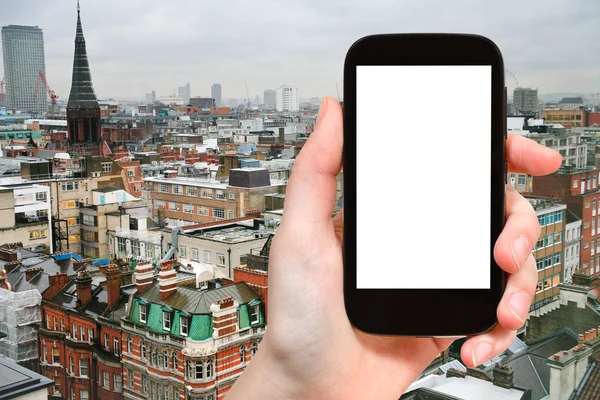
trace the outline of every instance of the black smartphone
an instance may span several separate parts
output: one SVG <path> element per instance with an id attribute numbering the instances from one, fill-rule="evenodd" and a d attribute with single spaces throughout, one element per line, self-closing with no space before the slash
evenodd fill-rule
<path id="1" fill-rule="evenodd" d="M 357 329 L 373 334 L 442 337 L 479 334 L 489 330 L 497 323 L 496 310 L 505 287 L 505 275 L 493 258 L 493 248 L 505 222 L 506 144 L 506 93 L 502 55 L 497 46 L 484 36 L 465 34 L 382 34 L 364 37 L 353 44 L 347 53 L 344 68 L 344 284 L 345 307 L 350 321 Z"/>

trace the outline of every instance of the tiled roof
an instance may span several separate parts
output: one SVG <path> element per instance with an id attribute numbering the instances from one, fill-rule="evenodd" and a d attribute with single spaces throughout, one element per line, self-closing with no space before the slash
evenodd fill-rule
<path id="1" fill-rule="evenodd" d="M 591 362 L 578 388 L 574 391 L 573 396 L 569 399 L 576 400 L 595 400 L 600 398 L 600 363 L 596 362 Z"/>

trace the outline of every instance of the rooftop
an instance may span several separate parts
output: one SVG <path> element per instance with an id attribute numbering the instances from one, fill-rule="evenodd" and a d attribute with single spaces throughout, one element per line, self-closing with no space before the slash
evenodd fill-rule
<path id="1" fill-rule="evenodd" d="M 205 228 L 201 228 L 185 231 L 185 235 L 188 235 L 210 240 L 219 241 L 230 243 L 238 243 L 268 237 L 272 232 L 258 227 L 242 225 L 243 224 L 228 224 L 228 225 Z"/>
<path id="2" fill-rule="evenodd" d="M 470 400 L 479 400 L 483 399 L 490 400 L 521 400 L 524 394 L 524 390 L 514 388 L 508 389 L 496 386 L 489 382 L 471 376 L 459 377 L 448 377 L 445 375 L 430 375 L 410 385 L 408 390 L 400 399 L 419 399 L 423 398 L 432 399 L 448 399 L 448 397 L 436 397 L 435 393 L 445 394 L 453 399 Z M 411 391 L 420 391 L 428 394 L 428 397 L 410 397 Z"/>
<path id="3" fill-rule="evenodd" d="M 6 359 L 0 357 L 0 399 L 10 399 L 17 398 L 24 399 L 34 392 L 41 391 L 48 387 L 53 385 L 53 381 Z"/>

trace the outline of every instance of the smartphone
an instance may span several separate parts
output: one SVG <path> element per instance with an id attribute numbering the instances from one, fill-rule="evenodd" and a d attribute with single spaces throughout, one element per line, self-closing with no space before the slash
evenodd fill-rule
<path id="1" fill-rule="evenodd" d="M 506 276 L 493 259 L 493 249 L 505 223 L 505 195 L 507 166 L 505 154 L 506 132 L 506 95 L 503 60 L 499 48 L 490 40 L 482 36 L 466 34 L 383 34 L 364 37 L 353 44 L 346 55 L 344 69 L 344 301 L 349 320 L 358 329 L 371 334 L 434 337 L 449 337 L 478 334 L 488 331 L 497 323 L 496 310 L 504 290 Z"/>

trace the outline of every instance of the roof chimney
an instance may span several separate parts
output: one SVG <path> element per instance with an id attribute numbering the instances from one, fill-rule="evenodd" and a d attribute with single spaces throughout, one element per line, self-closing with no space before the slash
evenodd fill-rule
<path id="1" fill-rule="evenodd" d="M 493 369 L 493 385 L 507 389 L 509 389 L 513 387 L 514 372 L 510 366 L 507 366 L 499 364 Z"/>
<path id="2" fill-rule="evenodd" d="M 28 282 L 41 271 L 43 270 L 43 267 L 31 267 L 33 268 L 29 268 L 25 271 L 26 277 L 25 277 Z"/>
<path id="3" fill-rule="evenodd" d="M 176 285 L 177 287 L 176 271 L 172 267 L 172 260 L 161 263 L 158 279 L 160 294 L 160 299 L 164 300 L 177 291 Z"/>
<path id="4" fill-rule="evenodd" d="M 76 308 L 79 308 L 87 303 L 91 298 L 91 291 L 92 278 L 87 270 L 82 270 L 77 273 L 76 281 L 77 291 L 77 302 Z"/>
<path id="5" fill-rule="evenodd" d="M 216 338 L 222 337 L 236 332 L 238 325 L 238 314 L 237 309 L 239 303 L 230 296 L 215 301 L 210 307 L 212 313 L 213 323 L 213 331 L 214 329 L 213 337 Z"/>
<path id="6" fill-rule="evenodd" d="M 106 283 L 108 295 L 108 307 L 111 311 L 116 305 L 120 297 L 121 292 L 120 285 L 120 270 L 116 265 L 112 264 L 105 270 L 106 278 Z"/>
<path id="7" fill-rule="evenodd" d="M 152 285 L 153 281 L 153 269 L 152 264 L 148 261 L 142 261 L 137 264 L 135 271 L 135 279 L 136 288 L 138 292 L 142 292 Z"/>

